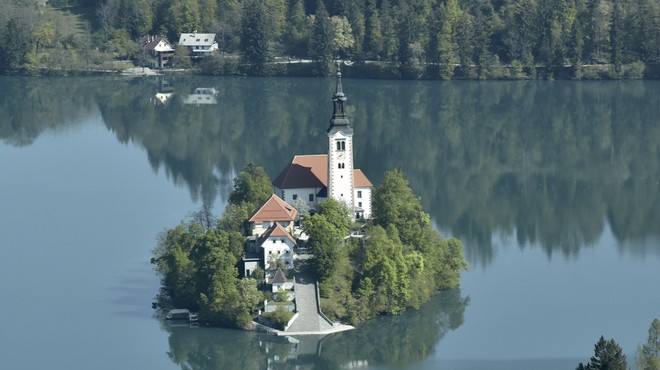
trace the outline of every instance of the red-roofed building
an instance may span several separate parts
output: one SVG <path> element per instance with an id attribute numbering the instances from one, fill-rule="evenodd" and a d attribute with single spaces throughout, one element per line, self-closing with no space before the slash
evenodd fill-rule
<path id="1" fill-rule="evenodd" d="M 344 104 L 346 97 L 342 90 L 341 73 L 337 71 L 337 87 L 333 99 L 333 115 L 327 130 L 328 140 L 328 154 L 296 155 L 292 160 L 274 180 L 275 192 L 282 200 L 291 203 L 300 199 L 307 202 L 310 209 L 315 209 L 317 203 L 331 197 L 346 204 L 352 212 L 352 218 L 358 219 L 371 217 L 371 190 L 373 185 L 361 170 L 353 168 L 353 131 L 344 111 Z"/>
<path id="2" fill-rule="evenodd" d="M 258 245 L 261 250 L 263 250 L 263 258 L 266 271 L 274 261 L 278 259 L 282 261 L 286 267 L 291 268 L 293 267 L 293 248 L 295 247 L 296 243 L 295 239 L 291 236 L 290 232 L 277 222 L 276 222 L 258 239 Z"/>
<path id="3" fill-rule="evenodd" d="M 298 211 L 274 193 L 264 204 L 260 206 L 250 218 L 251 232 L 253 236 L 260 236 L 274 224 L 279 223 L 291 233 L 293 230 L 293 225 Z"/>

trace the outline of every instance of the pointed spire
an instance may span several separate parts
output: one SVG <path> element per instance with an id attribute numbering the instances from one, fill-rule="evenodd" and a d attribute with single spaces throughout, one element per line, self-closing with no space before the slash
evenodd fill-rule
<path id="1" fill-rule="evenodd" d="M 340 99 L 344 98 L 343 99 L 344 102 L 346 99 L 342 89 L 341 75 L 340 64 L 338 61 L 337 65 L 336 80 L 337 78 L 336 85 L 336 91 L 333 100 Z"/>
<path id="2" fill-rule="evenodd" d="M 337 65 L 336 82 L 336 89 L 335 93 L 332 98 L 333 102 L 333 113 L 332 117 L 330 121 L 330 126 L 328 129 L 328 133 L 334 126 L 349 126 L 350 124 L 349 120 L 347 119 L 344 107 L 344 103 L 347 99 L 345 94 L 343 93 L 341 77 L 340 63 L 338 61 Z"/>

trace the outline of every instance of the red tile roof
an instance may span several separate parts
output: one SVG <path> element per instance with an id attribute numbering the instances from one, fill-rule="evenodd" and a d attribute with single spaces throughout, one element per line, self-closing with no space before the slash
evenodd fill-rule
<path id="1" fill-rule="evenodd" d="M 354 187 L 373 187 L 373 185 L 363 172 L 359 169 L 354 169 L 353 173 L 354 179 Z"/>
<path id="2" fill-rule="evenodd" d="M 270 237 L 285 237 L 289 239 L 293 244 L 297 244 L 295 240 L 291 235 L 279 222 L 275 222 L 259 239 L 259 245 L 263 244 L 266 239 Z"/>
<path id="3" fill-rule="evenodd" d="M 319 154 L 317 155 L 296 155 L 286 168 L 277 176 L 273 182 L 274 185 L 281 189 L 310 188 L 319 188 L 327 186 L 328 170 L 328 165 L 327 154 Z"/>
<path id="4" fill-rule="evenodd" d="M 274 194 L 259 208 L 258 208 L 249 220 L 251 222 L 276 221 L 294 221 L 298 211 L 275 194 Z"/>
<path id="5" fill-rule="evenodd" d="M 273 184 L 280 189 L 315 188 L 327 187 L 328 171 L 328 158 L 327 154 L 319 154 L 315 155 L 296 155 L 289 164 L 274 180 Z M 360 169 L 354 169 L 354 187 L 373 187 L 373 185 Z"/>

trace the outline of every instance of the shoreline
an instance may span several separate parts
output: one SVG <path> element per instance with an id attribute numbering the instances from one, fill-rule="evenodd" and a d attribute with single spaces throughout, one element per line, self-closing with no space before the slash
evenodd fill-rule
<path id="1" fill-rule="evenodd" d="M 341 66 L 344 77 L 351 78 L 386 80 L 453 81 L 522 81 L 545 80 L 594 81 L 645 80 L 660 80 L 660 64 L 632 64 L 624 65 L 621 74 L 618 78 L 613 74 L 611 65 L 582 65 L 577 76 L 573 66 L 552 67 L 544 66 L 525 67 L 505 65 L 491 67 L 491 76 L 484 78 L 474 75 L 473 72 L 463 73 L 460 66 L 456 66 L 456 72 L 452 79 L 441 79 L 436 72 L 437 66 L 427 65 L 425 70 L 414 76 L 407 76 L 399 66 L 384 62 L 370 61 Z M 197 68 L 181 69 L 152 69 L 145 67 L 114 68 L 60 69 L 39 68 L 38 70 L 14 74 L 6 74 L 2 76 L 45 77 L 117 76 L 130 77 L 143 77 L 176 75 L 181 76 L 230 76 L 253 77 L 303 77 L 312 78 L 325 77 L 317 71 L 315 62 L 301 63 L 294 61 L 271 63 L 268 73 L 257 75 L 242 72 L 235 58 L 219 57 Z"/>

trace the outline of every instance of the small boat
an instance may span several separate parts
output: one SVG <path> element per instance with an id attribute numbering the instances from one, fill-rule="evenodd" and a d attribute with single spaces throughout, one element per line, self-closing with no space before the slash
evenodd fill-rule
<path id="1" fill-rule="evenodd" d="M 188 309 L 172 309 L 167 313 L 166 318 L 168 320 L 183 320 L 191 322 L 196 322 L 198 319 L 198 315 L 190 312 Z"/>

